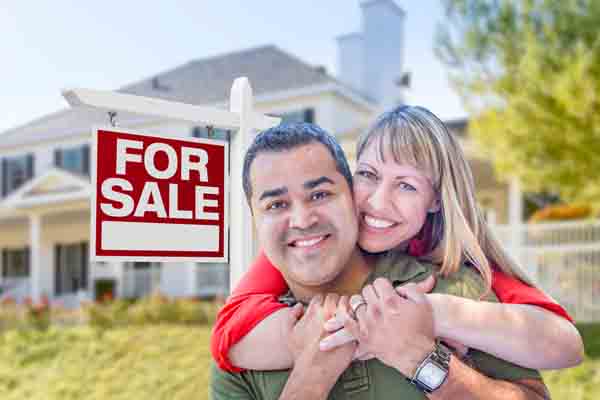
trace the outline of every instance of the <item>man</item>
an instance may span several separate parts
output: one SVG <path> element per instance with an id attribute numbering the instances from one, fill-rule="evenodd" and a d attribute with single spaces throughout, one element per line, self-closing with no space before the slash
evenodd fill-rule
<path id="1" fill-rule="evenodd" d="M 392 285 L 425 279 L 432 271 L 406 255 L 380 258 L 374 271 L 356 245 L 358 226 L 351 192 L 352 178 L 342 150 L 332 137 L 312 124 L 291 124 L 273 128 L 260 134 L 249 149 L 244 163 L 244 189 L 253 214 L 259 241 L 267 256 L 281 271 L 295 300 L 310 304 L 303 316 L 293 328 L 289 346 L 295 360 L 292 371 L 249 371 L 234 375 L 213 368 L 211 387 L 213 399 L 317 399 L 321 398 L 392 399 L 543 399 L 548 394 L 537 372 L 521 368 L 479 352 L 474 352 L 473 360 L 484 376 L 436 343 L 433 336 L 433 320 L 431 306 L 410 285 L 399 291 L 405 296 L 400 297 Z M 328 352 L 319 350 L 319 341 L 325 334 L 323 324 L 336 312 L 344 313 L 347 296 L 360 293 L 361 289 L 367 303 L 355 303 L 356 322 L 347 323 L 360 342 L 377 358 L 352 362 L 357 343 L 350 343 Z M 476 277 L 466 272 L 454 279 L 440 280 L 435 288 L 454 294 L 471 295 L 478 290 Z"/>

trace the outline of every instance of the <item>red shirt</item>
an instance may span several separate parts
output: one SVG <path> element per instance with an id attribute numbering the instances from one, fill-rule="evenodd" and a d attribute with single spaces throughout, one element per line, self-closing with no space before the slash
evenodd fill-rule
<path id="1" fill-rule="evenodd" d="M 261 321 L 274 312 L 287 306 L 278 301 L 278 297 L 288 291 L 288 287 L 280 272 L 272 264 L 262 252 L 250 269 L 246 272 L 225 304 L 218 314 L 211 338 L 211 350 L 213 357 L 221 369 L 236 372 L 243 371 L 230 363 L 228 356 L 230 348 L 239 341 Z M 492 278 L 492 288 L 501 302 L 506 303 L 536 305 L 572 321 L 566 310 L 539 290 L 524 283 L 494 268 Z M 420 241 L 412 240 L 409 253 L 413 255 L 422 254 L 422 248 Z"/>

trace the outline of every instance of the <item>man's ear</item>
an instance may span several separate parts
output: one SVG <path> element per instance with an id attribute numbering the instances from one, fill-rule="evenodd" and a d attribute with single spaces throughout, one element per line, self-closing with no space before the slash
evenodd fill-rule
<path id="1" fill-rule="evenodd" d="M 440 201 L 438 197 L 435 198 L 434 198 L 431 204 L 429 210 L 428 208 L 428 213 L 435 213 L 441 210 L 441 205 Z"/>

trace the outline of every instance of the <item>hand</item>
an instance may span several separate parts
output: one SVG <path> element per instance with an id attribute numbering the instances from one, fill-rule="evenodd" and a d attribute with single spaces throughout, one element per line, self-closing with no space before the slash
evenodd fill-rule
<path id="1" fill-rule="evenodd" d="M 319 342 L 327 332 L 323 328 L 326 320 L 330 319 L 336 311 L 340 298 L 335 294 L 329 294 L 324 298 L 320 295 L 313 298 L 304 314 L 292 329 L 288 344 L 294 359 L 294 369 L 301 368 L 317 377 L 333 384 L 350 363 L 357 346 L 356 342 L 348 343 L 328 352 L 322 352 L 319 348 Z"/>
<path id="2" fill-rule="evenodd" d="M 359 307 L 357 311 L 357 321 L 346 319 L 345 328 L 358 340 L 365 349 L 387 365 L 395 368 L 405 376 L 412 377 L 419 363 L 433 350 L 435 345 L 434 332 L 433 311 L 425 295 L 419 292 L 416 284 L 407 284 L 395 290 L 388 280 L 379 277 L 372 285 L 366 286 L 361 294 L 367 303 L 367 307 Z"/>
<path id="3" fill-rule="evenodd" d="M 333 318 L 329 319 L 325 324 L 325 330 L 331 334 L 320 341 L 320 350 L 327 351 L 357 339 L 347 330 L 343 327 L 347 318 L 351 318 L 349 308 L 348 301 L 344 304 L 340 302 Z M 425 280 L 415 284 L 415 289 L 420 293 L 429 293 L 435 286 L 436 281 L 435 276 L 432 274 Z M 359 359 L 364 360 L 363 356 L 367 353 L 360 344 L 355 355 L 354 359 Z M 401 291 L 400 287 L 395 290 Z"/>

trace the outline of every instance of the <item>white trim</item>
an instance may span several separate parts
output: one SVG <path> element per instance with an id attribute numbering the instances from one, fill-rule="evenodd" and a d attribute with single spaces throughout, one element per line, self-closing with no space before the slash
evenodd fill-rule
<path id="1" fill-rule="evenodd" d="M 330 82 L 323 84 L 310 86 L 294 89 L 255 96 L 255 104 L 260 103 L 273 102 L 287 100 L 298 97 L 324 94 L 325 93 L 336 93 L 347 98 L 356 104 L 366 108 L 371 112 L 377 112 L 378 110 L 377 106 L 357 93 L 354 92 L 350 89 L 340 84 Z"/>
<path id="2" fill-rule="evenodd" d="M 34 206 L 71 200 L 77 200 L 89 196 L 91 188 L 90 183 L 84 179 L 77 176 L 66 171 L 55 167 L 45 173 L 34 178 L 27 182 L 3 200 L 0 204 L 0 209 L 4 208 L 9 209 Z M 29 198 L 25 197 L 27 193 L 51 177 L 57 177 L 81 189 L 73 192 L 52 194 L 43 194 Z"/>

